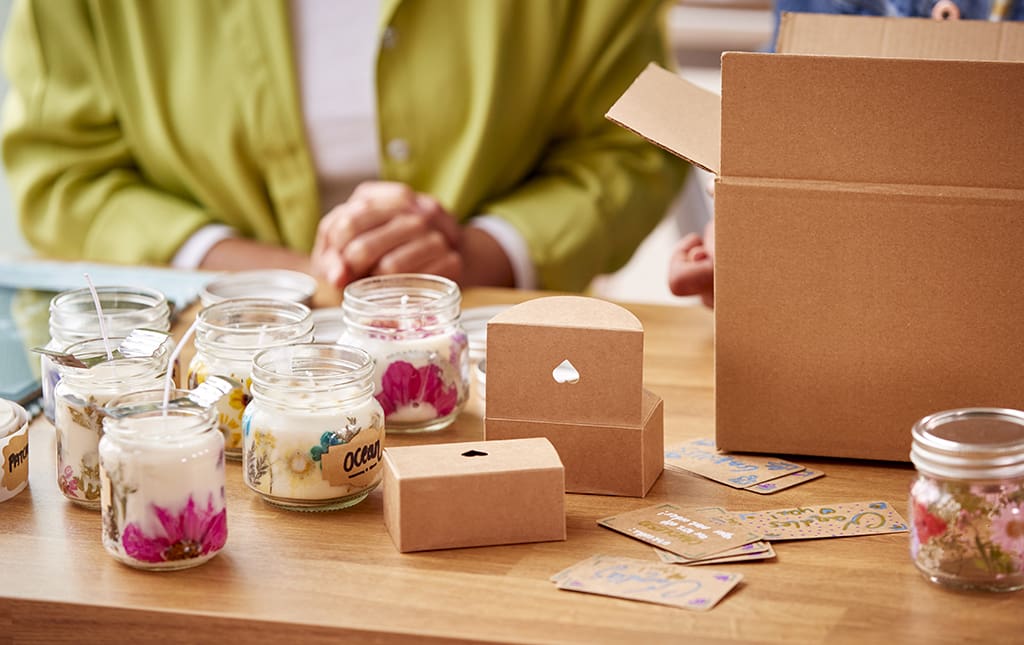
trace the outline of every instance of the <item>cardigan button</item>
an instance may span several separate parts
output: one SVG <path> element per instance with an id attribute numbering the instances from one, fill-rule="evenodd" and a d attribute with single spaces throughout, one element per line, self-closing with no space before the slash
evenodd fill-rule
<path id="1" fill-rule="evenodd" d="M 394 27 L 388 26 L 383 30 L 381 38 L 381 46 L 385 49 L 394 49 L 397 45 L 397 32 Z"/>
<path id="2" fill-rule="evenodd" d="M 385 152 L 390 159 L 395 162 L 407 162 L 410 156 L 410 146 L 407 140 L 399 138 L 388 140 L 385 147 Z"/>

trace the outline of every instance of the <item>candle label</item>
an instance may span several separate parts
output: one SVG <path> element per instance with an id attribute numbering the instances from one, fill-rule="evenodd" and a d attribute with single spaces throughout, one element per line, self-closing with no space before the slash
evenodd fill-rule
<path id="1" fill-rule="evenodd" d="M 0 442 L 3 461 L 2 478 L 0 482 L 0 499 L 5 499 L 8 492 L 15 492 L 21 489 L 26 484 L 28 477 L 28 441 L 27 432 L 21 431 L 9 436 Z"/>
<path id="2" fill-rule="evenodd" d="M 356 419 L 349 416 L 346 428 L 342 433 L 330 432 L 324 433 L 321 442 L 321 447 L 325 448 L 320 457 L 323 479 L 328 481 L 331 486 L 345 486 L 368 487 L 379 477 L 379 471 L 382 460 L 381 432 L 379 416 L 370 423 L 376 425 L 363 432 L 355 425 Z"/>

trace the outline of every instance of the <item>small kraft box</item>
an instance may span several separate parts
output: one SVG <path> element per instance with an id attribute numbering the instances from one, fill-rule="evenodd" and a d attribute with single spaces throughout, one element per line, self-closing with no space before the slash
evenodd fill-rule
<path id="1" fill-rule="evenodd" d="M 618 305 L 598 299 L 574 296 L 536 298 L 515 306 L 490 319 L 487 335 L 488 389 L 484 423 L 487 441 L 544 436 L 555 446 L 565 466 L 566 492 L 644 497 L 663 470 L 663 401 L 643 387 L 643 326 L 633 314 Z"/>
<path id="2" fill-rule="evenodd" d="M 561 540 L 566 539 L 564 469 L 553 446 L 544 438 L 496 442 L 469 442 L 388 448 L 384 450 L 383 510 L 386 528 L 399 551 L 404 552 Z"/>
<path id="3" fill-rule="evenodd" d="M 907 461 L 914 421 L 939 410 L 969 407 L 1024 408 L 1024 298 L 1020 296 L 1024 272 L 1024 110 L 1024 24 L 797 14 L 783 16 L 776 54 L 724 53 L 721 98 L 655 66 L 648 67 L 610 110 L 607 117 L 715 174 L 715 332 L 716 444 L 721 450 L 813 455 Z"/>

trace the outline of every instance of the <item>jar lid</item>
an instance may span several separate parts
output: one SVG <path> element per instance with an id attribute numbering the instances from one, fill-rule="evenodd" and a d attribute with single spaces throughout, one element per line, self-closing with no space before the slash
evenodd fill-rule
<path id="1" fill-rule="evenodd" d="M 919 471 L 934 476 L 952 479 L 999 480 L 1024 476 L 1024 411 L 1000 408 L 964 408 L 945 411 L 926 416 L 917 422 L 912 430 L 913 442 L 910 458 Z"/>
<path id="2" fill-rule="evenodd" d="M 309 306 L 317 288 L 317 282 L 313 277 L 301 272 L 279 269 L 244 271 L 228 274 L 207 284 L 200 292 L 201 305 L 205 307 L 224 300 L 242 298 L 267 298 L 301 303 Z"/>

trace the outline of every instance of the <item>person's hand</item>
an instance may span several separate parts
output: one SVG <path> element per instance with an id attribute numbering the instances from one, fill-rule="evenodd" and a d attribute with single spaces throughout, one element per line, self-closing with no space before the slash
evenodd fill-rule
<path id="1" fill-rule="evenodd" d="M 340 289 L 357 279 L 371 275 L 402 273 L 430 273 L 447 277 L 460 282 L 463 274 L 463 263 L 459 248 L 461 232 L 453 217 L 432 197 L 416 192 L 404 184 L 392 182 L 364 182 L 355 190 L 349 200 L 331 210 L 320 223 L 311 259 L 314 272 L 328 283 Z"/>
<path id="2" fill-rule="evenodd" d="M 704 239 L 693 232 L 685 236 L 677 243 L 670 257 L 669 266 L 669 287 L 672 293 L 680 296 L 699 295 L 704 305 L 710 308 L 714 308 L 714 224 L 713 220 L 706 225 Z"/>

